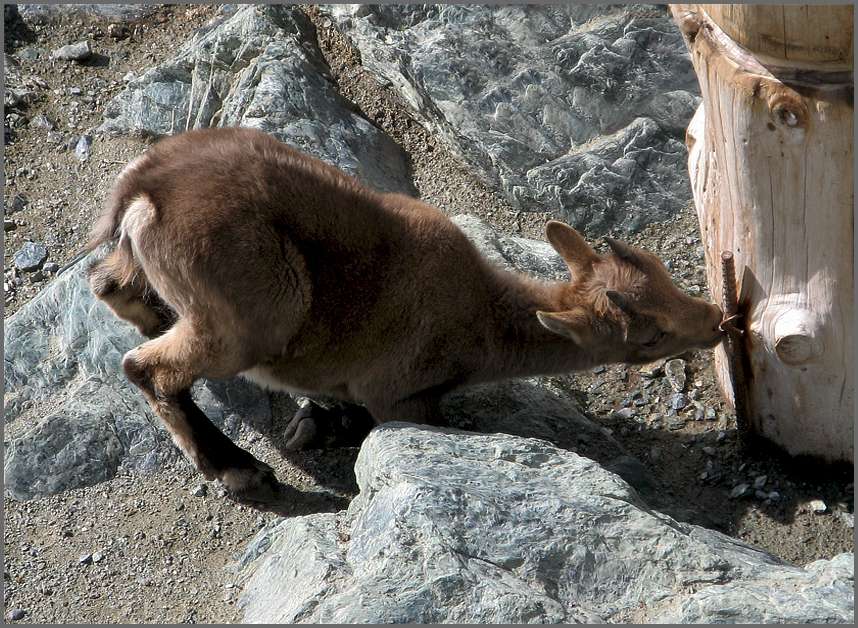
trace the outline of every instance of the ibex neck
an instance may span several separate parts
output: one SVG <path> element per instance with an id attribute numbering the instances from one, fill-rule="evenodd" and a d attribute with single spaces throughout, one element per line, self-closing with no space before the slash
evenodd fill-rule
<path id="1" fill-rule="evenodd" d="M 502 273 L 498 275 L 498 291 L 489 340 L 485 343 L 488 350 L 483 368 L 475 379 L 486 381 L 515 377 L 556 374 L 584 370 L 612 361 L 606 350 L 602 349 L 595 352 L 583 349 L 572 340 L 547 330 L 539 321 L 536 315 L 537 311 L 558 312 L 569 308 L 574 304 L 567 303 L 568 282 L 543 282 L 521 275 Z"/>

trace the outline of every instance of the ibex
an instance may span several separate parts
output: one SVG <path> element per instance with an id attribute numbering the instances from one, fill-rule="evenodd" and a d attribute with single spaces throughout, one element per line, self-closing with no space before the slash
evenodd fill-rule
<path id="1" fill-rule="evenodd" d="M 568 266 L 572 282 L 543 282 L 492 266 L 443 212 L 405 195 L 375 192 L 337 169 L 293 149 L 262 132 L 237 127 L 190 131 L 158 142 L 120 173 L 105 212 L 93 230 L 89 249 L 111 241 L 115 248 L 90 267 L 90 285 L 98 297 L 150 339 L 124 355 L 123 372 L 143 393 L 180 448 L 207 479 L 218 479 L 237 497 L 265 502 L 276 483 L 272 469 L 233 443 L 213 425 L 192 400 L 189 390 L 196 378 L 243 376 L 269 388 L 320 394 L 363 406 L 377 423 L 395 420 L 439 424 L 439 399 L 455 387 L 512 377 L 570 372 L 608 363 L 643 363 L 691 349 L 715 346 L 722 338 L 720 308 L 678 290 L 658 257 L 608 237 L 611 255 L 598 255 L 574 229 L 557 221 L 547 222 L 546 237 Z"/>

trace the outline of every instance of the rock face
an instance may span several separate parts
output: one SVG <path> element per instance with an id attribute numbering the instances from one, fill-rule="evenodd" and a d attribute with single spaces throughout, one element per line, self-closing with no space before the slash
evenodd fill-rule
<path id="1" fill-rule="evenodd" d="M 15 499 L 26 499 L 109 480 L 120 468 L 142 472 L 182 459 L 142 397 L 125 379 L 120 367 L 122 355 L 145 339 L 129 326 L 118 321 L 110 311 L 93 297 L 85 278 L 86 257 L 56 279 L 32 301 L 4 322 L 5 366 L 4 416 L 6 445 L 4 457 L 5 491 Z M 226 382 L 199 381 L 192 392 L 208 416 L 219 426 L 232 426 L 233 434 L 240 426 L 238 419 L 261 430 L 270 429 L 271 413 L 269 398 L 261 390 L 239 379 Z"/>
<path id="2" fill-rule="evenodd" d="M 340 96 L 328 77 L 328 69 L 316 45 L 313 26 L 296 6 L 244 6 L 232 14 L 220 16 L 183 45 L 173 59 L 148 71 L 128 84 L 127 88 L 105 107 L 105 121 L 99 130 L 112 134 L 137 132 L 155 136 L 171 135 L 189 129 L 217 126 L 246 126 L 269 132 L 283 141 L 333 164 L 382 190 L 412 192 L 405 154 L 389 137 L 351 109 L 350 104 Z"/>
<path id="3" fill-rule="evenodd" d="M 853 617 L 853 557 L 848 553 L 798 569 L 719 533 L 677 522 L 650 509 L 627 484 L 592 461 L 539 440 L 502 435 L 482 435 L 388 423 L 373 431 L 362 447 L 355 469 L 361 492 L 345 512 L 286 519 L 260 532 L 235 566 L 244 592 L 239 602 L 246 622 L 289 623 L 415 623 L 740 622 L 851 622 Z"/>
<path id="4" fill-rule="evenodd" d="M 552 6 L 362 5 L 328 5 L 325 10 L 361 52 L 362 65 L 398 90 L 422 120 L 489 181 L 500 187 L 517 208 L 552 212 L 577 227 L 600 233 L 613 228 L 630 231 L 650 222 L 669 218 L 690 200 L 683 132 L 698 103 L 697 84 L 683 41 L 664 8 L 644 5 L 610 6 L 572 5 Z"/>

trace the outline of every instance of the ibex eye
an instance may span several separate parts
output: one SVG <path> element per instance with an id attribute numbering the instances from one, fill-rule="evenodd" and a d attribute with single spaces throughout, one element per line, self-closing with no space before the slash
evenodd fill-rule
<path id="1" fill-rule="evenodd" d="M 650 348 L 655 346 L 664 338 L 665 334 L 663 331 L 659 330 L 655 334 L 651 339 L 643 343 L 644 347 Z"/>

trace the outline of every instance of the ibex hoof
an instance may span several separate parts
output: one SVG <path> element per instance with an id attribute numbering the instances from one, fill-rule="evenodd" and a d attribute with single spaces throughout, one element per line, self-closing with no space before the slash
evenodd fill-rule
<path id="1" fill-rule="evenodd" d="M 264 505 L 278 503 L 281 499 L 284 488 L 277 479 L 273 469 L 266 464 L 259 461 L 254 461 L 254 466 L 250 468 L 232 468 L 227 470 L 221 475 L 220 480 L 230 497 L 239 502 L 255 505 Z"/>
<path id="2" fill-rule="evenodd" d="M 358 447 L 375 424 L 371 416 L 366 409 L 356 405 L 337 406 L 329 410 L 312 403 L 297 410 L 284 433 L 285 442 L 283 449 L 290 451 L 342 447 Z"/>

